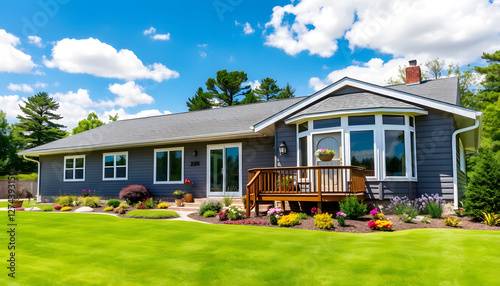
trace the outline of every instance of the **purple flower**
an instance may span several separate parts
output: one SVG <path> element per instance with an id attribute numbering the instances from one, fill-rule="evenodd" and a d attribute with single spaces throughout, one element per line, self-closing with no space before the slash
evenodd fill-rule
<path id="1" fill-rule="evenodd" d="M 339 216 L 339 215 L 344 217 L 348 216 L 344 213 L 339 211 L 339 212 L 336 213 L 337 216 Z"/>

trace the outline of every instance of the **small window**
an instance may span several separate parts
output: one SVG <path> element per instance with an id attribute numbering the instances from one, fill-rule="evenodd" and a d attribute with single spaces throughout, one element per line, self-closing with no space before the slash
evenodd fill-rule
<path id="1" fill-rule="evenodd" d="M 411 148 L 411 152 L 412 172 L 412 177 L 416 177 L 416 162 L 415 145 L 415 134 L 412 130 L 410 133 Z"/>
<path id="2" fill-rule="evenodd" d="M 383 115 L 383 124 L 392 125 L 405 125 L 405 120 L 404 116 L 396 115 Z"/>
<path id="3" fill-rule="evenodd" d="M 403 130 L 385 130 L 385 142 L 386 176 L 393 176 L 404 177 L 406 176 L 405 159 L 405 141 L 404 137 L 405 135 Z"/>
<path id="4" fill-rule="evenodd" d="M 122 152 L 118 153 L 107 153 L 103 154 L 103 158 L 104 164 L 103 169 L 103 180 L 127 180 L 128 168 L 128 152 Z"/>
<path id="5" fill-rule="evenodd" d="M 331 119 L 314 120 L 313 124 L 314 128 L 315 129 L 328 128 L 335 127 L 339 127 L 341 124 L 341 119 L 339 118 L 329 118 Z"/>
<path id="6" fill-rule="evenodd" d="M 348 119 L 348 124 L 349 126 L 364 125 L 374 125 L 375 123 L 375 116 L 373 115 L 369 115 L 365 116 L 349 116 Z"/>
<path id="7" fill-rule="evenodd" d="M 409 123 L 411 127 L 414 127 L 414 117 L 410 116 L 409 119 Z"/>
<path id="8" fill-rule="evenodd" d="M 183 148 L 170 148 L 168 149 L 161 149 L 155 150 L 155 183 L 183 183 Z"/>
<path id="9" fill-rule="evenodd" d="M 299 132 L 303 132 L 308 130 L 308 122 L 305 122 L 298 125 L 298 130 Z"/>
<path id="10" fill-rule="evenodd" d="M 302 137 L 300 138 L 299 139 L 299 166 L 308 166 L 308 154 L 307 141 L 307 137 Z"/>
<path id="11" fill-rule="evenodd" d="M 85 156 L 83 155 L 81 156 L 65 156 L 64 159 L 65 164 L 64 169 L 64 181 L 84 181 L 85 175 Z"/>

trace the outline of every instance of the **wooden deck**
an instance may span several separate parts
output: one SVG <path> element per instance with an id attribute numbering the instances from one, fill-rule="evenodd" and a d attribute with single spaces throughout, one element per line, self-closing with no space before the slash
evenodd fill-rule
<path id="1" fill-rule="evenodd" d="M 322 202 L 342 201 L 347 195 L 356 195 L 360 201 L 365 198 L 365 172 L 364 168 L 355 166 L 312 166 L 310 167 L 290 167 L 268 168 L 257 168 L 249 170 L 246 199 L 246 215 L 250 217 L 250 211 L 255 208 L 256 215 L 259 213 L 259 204 L 277 201 L 306 201 L 318 203 L 318 213 L 321 213 L 322 207 Z"/>

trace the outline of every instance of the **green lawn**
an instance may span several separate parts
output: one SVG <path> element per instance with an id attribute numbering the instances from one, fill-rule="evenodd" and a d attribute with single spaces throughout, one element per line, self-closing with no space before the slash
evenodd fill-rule
<path id="1" fill-rule="evenodd" d="M 23 202 L 23 207 L 27 208 L 28 207 L 41 207 L 38 205 L 36 205 L 36 200 L 31 199 L 31 204 L 28 204 L 28 200 L 25 200 L 24 204 Z M 0 208 L 4 208 L 9 206 L 7 205 L 11 204 L 7 201 L 1 201 L 0 204 Z"/>
<path id="2" fill-rule="evenodd" d="M 4 266 L 0 281 L 0 285 L 15 281 L 20 285 L 368 285 L 489 285 L 499 284 L 498 271 L 500 267 L 500 251 L 498 247 L 500 232 L 445 229 L 404 231 L 391 233 L 383 232 L 363 234 L 335 233 L 261 227 L 225 225 L 213 225 L 182 221 L 126 219 L 106 215 L 55 213 L 39 213 L 17 212 L 17 276 L 15 280 L 7 277 L 8 271 Z M 8 257 L 6 231 L 0 231 L 2 265 Z"/>

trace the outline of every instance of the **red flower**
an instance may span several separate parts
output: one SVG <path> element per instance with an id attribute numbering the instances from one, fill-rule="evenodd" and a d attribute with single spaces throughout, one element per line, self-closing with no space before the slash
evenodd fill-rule
<path id="1" fill-rule="evenodd" d="M 375 221 L 371 220 L 368 222 L 368 227 L 372 229 L 375 229 L 376 228 L 376 224 Z"/>

